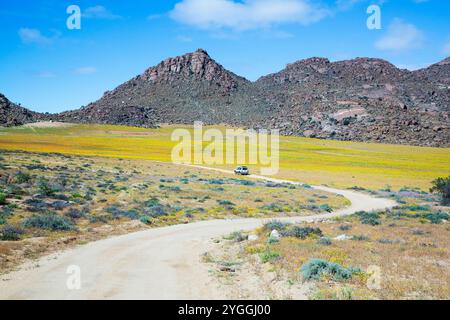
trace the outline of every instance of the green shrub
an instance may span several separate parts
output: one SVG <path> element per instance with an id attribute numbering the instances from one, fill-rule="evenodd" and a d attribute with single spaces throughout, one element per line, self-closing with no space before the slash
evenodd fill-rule
<path id="1" fill-rule="evenodd" d="M 279 238 L 274 236 L 269 236 L 268 241 L 267 239 L 267 244 L 274 244 L 279 242 Z"/>
<path id="2" fill-rule="evenodd" d="M 0 229 L 0 240 L 5 241 L 16 241 L 20 240 L 20 236 L 24 234 L 24 230 L 18 227 L 9 225 L 7 225 Z"/>
<path id="3" fill-rule="evenodd" d="M 6 195 L 4 193 L 0 192 L 0 205 L 5 205 L 6 203 Z"/>
<path id="4" fill-rule="evenodd" d="M 154 198 L 149 199 L 146 203 L 146 204 L 148 207 L 152 207 L 160 204 L 160 203 L 159 199 L 152 197 Z"/>
<path id="5" fill-rule="evenodd" d="M 237 231 L 232 233 L 226 237 L 224 238 L 227 240 L 231 240 L 235 242 L 242 242 L 246 240 L 247 238 L 242 233 L 242 232 Z"/>
<path id="6" fill-rule="evenodd" d="M 272 204 L 265 205 L 259 208 L 266 211 L 274 212 L 279 213 L 280 213 L 284 211 L 282 206 L 279 206 L 281 205 L 274 203 L 270 203 Z"/>
<path id="7" fill-rule="evenodd" d="M 417 211 L 429 211 L 430 209 L 430 207 L 428 206 L 414 205 L 410 205 L 412 206 L 405 206 L 401 208 L 407 210 L 408 210 L 416 212 Z"/>
<path id="8" fill-rule="evenodd" d="M 132 220 L 136 220 L 139 219 L 139 215 L 137 211 L 133 209 L 129 210 L 122 210 L 116 205 L 112 205 L 106 209 L 106 212 L 110 213 L 113 217 L 117 219 L 123 217 L 124 217 L 128 218 Z"/>
<path id="9" fill-rule="evenodd" d="M 178 193 L 179 192 L 181 192 L 181 188 L 178 186 L 169 186 L 161 185 L 160 184 L 159 189 L 164 190 L 170 191 Z"/>
<path id="10" fill-rule="evenodd" d="M 360 269 L 355 269 L 351 268 L 349 269 L 345 268 L 339 264 L 330 262 L 322 259 L 312 259 L 302 265 L 300 271 L 304 279 L 309 280 L 313 279 L 316 280 L 320 280 L 324 276 L 330 276 L 333 280 L 338 281 L 350 279 L 354 273 L 362 272 Z"/>
<path id="11" fill-rule="evenodd" d="M 318 244 L 327 246 L 332 245 L 332 240 L 328 237 L 322 237 L 318 240 Z"/>
<path id="12" fill-rule="evenodd" d="M 347 224 L 343 224 L 345 225 L 340 225 L 339 228 L 339 230 L 344 231 L 348 231 L 352 229 L 352 226 Z"/>
<path id="13" fill-rule="evenodd" d="M 357 212 L 356 214 L 359 218 L 361 223 L 374 226 L 382 224 L 381 223 L 380 217 L 379 213 L 374 212 L 370 212 L 360 211 L 362 212 Z"/>
<path id="14" fill-rule="evenodd" d="M 207 183 L 210 184 L 219 185 L 223 185 L 224 183 L 225 182 L 221 179 L 209 179 Z"/>
<path id="15" fill-rule="evenodd" d="M 55 214 L 44 214 L 42 215 L 36 215 L 28 218 L 23 222 L 24 227 L 28 227 L 44 229 L 54 231 L 66 231 L 75 229 L 75 227 L 71 220 L 65 217 L 59 216 Z"/>
<path id="16" fill-rule="evenodd" d="M 65 213 L 65 217 L 66 216 L 72 219 L 80 219 L 84 217 L 85 217 L 86 214 L 78 209 L 72 208 L 68 210 L 69 211 Z"/>
<path id="17" fill-rule="evenodd" d="M 101 222 L 102 223 L 106 223 L 112 219 L 113 218 L 109 215 L 104 214 L 100 215 L 90 215 L 89 214 L 88 219 L 90 223 L 97 223 Z"/>
<path id="18" fill-rule="evenodd" d="M 253 186 L 257 184 L 253 181 L 247 180 L 238 180 L 238 183 L 245 186 Z"/>
<path id="19" fill-rule="evenodd" d="M 279 258 L 281 254 L 275 251 L 266 251 L 261 253 L 260 252 L 260 257 L 263 263 L 266 263 L 274 260 Z"/>
<path id="20" fill-rule="evenodd" d="M 31 176 L 27 173 L 24 173 L 20 171 L 16 174 L 15 179 L 16 183 L 21 184 L 29 182 L 31 180 Z"/>
<path id="21" fill-rule="evenodd" d="M 189 184 L 189 179 L 185 178 L 181 178 L 179 181 L 183 184 Z"/>
<path id="22" fill-rule="evenodd" d="M 141 220 L 139 221 L 145 224 L 148 225 L 152 224 L 152 218 L 147 216 L 141 216 L 139 220 Z"/>
<path id="23" fill-rule="evenodd" d="M 361 241 L 365 241 L 369 240 L 369 237 L 364 235 L 354 235 L 356 236 L 352 236 L 352 240 Z"/>
<path id="24" fill-rule="evenodd" d="M 450 216 L 450 215 L 445 212 L 439 211 L 438 212 L 434 212 L 430 214 L 426 215 L 426 217 L 431 223 L 435 224 L 439 224 L 444 220 L 449 220 Z"/>
<path id="25" fill-rule="evenodd" d="M 55 194 L 57 190 L 51 186 L 47 180 L 42 178 L 42 179 L 39 180 L 38 184 L 38 188 L 41 195 L 46 196 L 51 196 Z"/>
<path id="26" fill-rule="evenodd" d="M 433 186 L 430 190 L 430 192 L 440 194 L 441 198 L 441 203 L 446 206 L 450 204 L 450 176 L 446 178 L 439 178 L 435 180 L 432 182 Z"/>
<path id="27" fill-rule="evenodd" d="M 285 237 L 294 237 L 302 239 L 306 239 L 307 237 L 312 235 L 321 237 L 323 234 L 320 228 L 302 227 L 296 226 L 292 226 L 294 227 L 289 228 L 286 230 L 281 232 L 281 235 Z"/>
<path id="28" fill-rule="evenodd" d="M 217 200 L 217 203 L 222 206 L 234 206 L 236 205 L 232 202 L 228 200 Z"/>
<path id="29" fill-rule="evenodd" d="M 323 204 L 318 207 L 323 211 L 330 212 L 332 212 L 332 208 L 327 204 Z"/>
<path id="30" fill-rule="evenodd" d="M 281 231 L 285 230 L 290 224 L 277 220 L 272 220 L 272 221 L 265 223 L 264 226 L 265 229 L 270 231 L 274 230 Z"/>

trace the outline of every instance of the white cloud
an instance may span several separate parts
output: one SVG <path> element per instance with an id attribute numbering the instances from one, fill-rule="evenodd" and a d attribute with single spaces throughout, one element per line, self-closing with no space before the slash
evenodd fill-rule
<path id="1" fill-rule="evenodd" d="M 122 17 L 118 15 L 116 15 L 111 12 L 103 6 L 99 5 L 91 7 L 89 7 L 84 10 L 82 16 L 86 18 L 99 19 L 112 20 L 121 19 Z"/>
<path id="2" fill-rule="evenodd" d="M 308 0 L 245 0 L 241 1 L 229 0 L 183 0 L 176 4 L 174 8 L 170 13 L 171 18 L 179 22 L 200 28 L 207 29 L 211 28 L 216 29 L 226 28 L 236 30 L 244 30 L 266 28 L 276 24 L 291 23 L 309 24 L 318 21 L 331 13 L 328 10 L 314 5 Z"/>
<path id="3" fill-rule="evenodd" d="M 43 35 L 42 34 L 38 29 L 25 28 L 21 28 L 18 32 L 19 36 L 24 44 L 33 44 L 46 45 L 51 43 L 52 39 Z"/>
<path id="4" fill-rule="evenodd" d="M 449 37 L 444 45 L 442 49 L 442 53 L 446 55 L 450 55 L 450 37 Z"/>
<path id="5" fill-rule="evenodd" d="M 93 74 L 97 72 L 97 69 L 94 67 L 86 66 L 88 67 L 81 67 L 74 70 L 75 74 L 82 75 L 86 75 Z"/>
<path id="6" fill-rule="evenodd" d="M 382 50 L 389 50 L 398 51 L 416 48 L 421 46 L 423 39 L 423 33 L 412 24 L 405 23 L 399 19 L 395 19 L 393 23 L 389 27 L 387 33 L 380 39 L 375 43 L 375 48 Z"/>

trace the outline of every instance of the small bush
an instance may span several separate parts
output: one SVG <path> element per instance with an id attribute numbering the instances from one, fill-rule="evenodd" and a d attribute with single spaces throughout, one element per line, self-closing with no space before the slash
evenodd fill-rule
<path id="1" fill-rule="evenodd" d="M 266 263 L 274 260 L 279 258 L 281 254 L 275 251 L 266 251 L 261 253 L 260 252 L 260 257 L 263 263 Z"/>
<path id="2" fill-rule="evenodd" d="M 123 210 L 119 209 L 116 205 L 112 205 L 106 209 L 106 212 L 110 213 L 113 217 L 117 219 L 123 217 L 124 217 L 128 218 L 132 220 L 136 220 L 139 219 L 139 215 L 136 210 Z"/>
<path id="3" fill-rule="evenodd" d="M 284 211 L 282 207 L 280 205 L 275 203 L 270 203 L 272 204 L 265 205 L 259 208 L 266 211 L 280 213 Z"/>
<path id="4" fill-rule="evenodd" d="M 378 213 L 374 212 L 370 212 L 360 211 L 362 212 L 357 212 L 356 215 L 359 216 L 360 222 L 363 224 L 371 225 L 373 226 L 380 225 L 381 223 L 380 216 Z"/>
<path id="5" fill-rule="evenodd" d="M 178 193 L 179 192 L 181 192 L 181 188 L 178 186 L 169 186 L 161 185 L 160 184 L 159 189 L 164 190 L 170 191 Z"/>
<path id="6" fill-rule="evenodd" d="M 66 201 L 56 201 L 52 203 L 49 206 L 55 210 L 60 211 L 71 205 Z"/>
<path id="7" fill-rule="evenodd" d="M 253 181 L 247 180 L 238 180 L 238 183 L 245 186 L 253 186 L 257 184 Z"/>
<path id="8" fill-rule="evenodd" d="M 18 227 L 10 225 L 7 225 L 0 229 L 0 239 L 3 241 L 16 241 L 20 240 L 20 236 L 24 234 L 24 230 Z"/>
<path id="9" fill-rule="evenodd" d="M 351 269 L 345 268 L 339 264 L 330 262 L 322 259 L 312 259 L 307 262 L 303 264 L 300 271 L 304 279 L 309 280 L 313 279 L 316 280 L 320 280 L 324 276 L 330 276 L 333 280 L 338 281 L 350 279 L 354 273 L 362 272 L 358 269 L 349 268 Z"/>
<path id="10" fill-rule="evenodd" d="M 221 179 L 209 179 L 207 183 L 209 184 L 218 185 L 223 185 L 224 183 L 225 182 Z"/>
<path id="11" fill-rule="evenodd" d="M 160 217 L 169 215 L 167 214 L 165 206 L 164 206 L 160 204 L 150 207 L 145 211 L 147 215 L 153 218 L 157 218 Z"/>
<path id="12" fill-rule="evenodd" d="M 450 216 L 446 212 L 438 211 L 439 212 L 434 212 L 425 216 L 432 224 L 439 224 L 444 220 L 449 220 Z"/>
<path id="13" fill-rule="evenodd" d="M 270 231 L 274 230 L 281 231 L 285 230 L 290 224 L 288 223 L 282 222 L 278 220 L 272 220 L 272 221 L 265 223 L 264 226 L 265 229 Z"/>
<path id="14" fill-rule="evenodd" d="M 26 219 L 23 223 L 24 227 L 38 228 L 43 229 L 54 231 L 64 231 L 73 230 L 75 227 L 71 221 L 67 218 L 53 214 L 47 214 L 43 215 L 36 215 Z"/>
<path id="15" fill-rule="evenodd" d="M 332 240 L 328 237 L 322 237 L 318 240 L 318 244 L 327 246 L 332 245 Z"/>
<path id="16" fill-rule="evenodd" d="M 57 191 L 56 188 L 55 188 L 49 184 L 49 182 L 45 179 L 40 179 L 39 183 L 38 181 L 38 185 L 39 193 L 43 196 L 50 196 L 54 195 Z"/>
<path id="17" fill-rule="evenodd" d="M 88 218 L 89 222 L 92 223 L 106 223 L 112 219 L 113 218 L 109 215 L 108 215 L 102 214 L 104 215 L 89 215 Z"/>
<path id="18" fill-rule="evenodd" d="M 343 225 L 341 225 L 339 226 L 339 230 L 343 231 L 347 231 L 351 230 L 352 226 L 347 224 Z"/>
<path id="19" fill-rule="evenodd" d="M 419 211 L 429 211 L 430 209 L 430 207 L 428 206 L 414 205 L 410 205 L 412 206 L 406 206 L 402 207 L 402 209 L 409 210 L 414 212 Z"/>
<path id="20" fill-rule="evenodd" d="M 330 212 L 332 212 L 332 208 L 327 204 L 323 204 L 318 207 L 323 211 Z"/>
<path id="21" fill-rule="evenodd" d="M 7 203 L 6 200 L 6 195 L 4 193 L 0 192 L 0 205 L 5 205 Z"/>
<path id="22" fill-rule="evenodd" d="M 31 176 L 28 174 L 20 171 L 16 174 L 15 179 L 16 183 L 21 184 L 29 182 L 31 180 Z"/>
<path id="23" fill-rule="evenodd" d="M 323 235 L 322 231 L 318 228 L 304 227 L 293 226 L 293 227 L 281 232 L 281 235 L 285 237 L 294 237 L 302 239 L 305 239 L 310 236 L 317 236 L 321 237 Z"/>
<path id="24" fill-rule="evenodd" d="M 369 237 L 364 235 L 354 235 L 356 236 L 352 236 L 352 240 L 361 241 L 365 241 L 369 240 Z"/>
<path id="25" fill-rule="evenodd" d="M 160 204 L 160 203 L 159 199 L 155 198 L 153 198 L 149 199 L 146 203 L 146 204 L 148 207 L 152 207 Z"/>
<path id="26" fill-rule="evenodd" d="M 246 240 L 248 238 L 241 233 L 243 232 L 234 232 L 229 235 L 230 236 L 225 237 L 226 240 L 231 240 L 235 242 L 242 242 Z"/>
<path id="27" fill-rule="evenodd" d="M 144 216 L 140 217 L 139 221 L 145 224 L 148 225 L 152 224 L 152 218 L 147 216 Z"/>
<path id="28" fill-rule="evenodd" d="M 85 213 L 77 209 L 73 208 L 72 208 L 64 215 L 72 219 L 80 219 L 84 217 L 85 217 Z"/>
<path id="29" fill-rule="evenodd" d="M 274 244 L 279 242 L 279 238 L 274 236 L 269 236 L 268 241 L 267 239 L 267 244 Z"/>
<path id="30" fill-rule="evenodd" d="M 222 206 L 234 206 L 236 205 L 232 202 L 228 200 L 217 200 L 217 203 Z"/>
<path id="31" fill-rule="evenodd" d="M 446 206 L 450 204 L 450 176 L 446 178 L 439 178 L 435 180 L 432 182 L 433 186 L 430 190 L 430 192 L 440 194 L 441 198 L 441 203 Z"/>

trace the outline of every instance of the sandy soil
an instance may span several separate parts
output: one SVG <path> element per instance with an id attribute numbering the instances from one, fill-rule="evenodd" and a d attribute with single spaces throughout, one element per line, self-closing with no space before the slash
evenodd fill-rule
<path id="1" fill-rule="evenodd" d="M 0 277 L 0 299 L 205 299 L 239 299 L 238 292 L 234 298 L 217 285 L 217 281 L 208 271 L 208 266 L 201 261 L 202 254 L 211 250 L 214 245 L 213 239 L 238 230 L 250 231 L 262 225 L 265 220 L 251 219 L 238 219 L 234 220 L 217 220 L 146 230 L 95 242 L 60 253 L 42 258 L 36 262 L 24 265 L 17 271 Z M 335 217 L 349 215 L 362 210 L 370 211 L 393 207 L 397 204 L 393 200 L 382 199 L 348 190 L 340 190 L 324 187 L 313 187 L 317 189 L 342 195 L 349 199 L 352 205 L 344 209 L 327 214 L 304 217 L 285 218 L 281 219 L 294 222 L 323 220 Z M 69 290 L 66 283 L 69 277 L 68 268 L 74 265 L 81 268 L 81 290 Z M 294 183 L 289 181 L 252 175 L 251 178 L 283 183 Z M 233 172 L 217 169 L 209 169 L 231 174 Z"/>
<path id="2" fill-rule="evenodd" d="M 24 127 L 31 128 L 59 128 L 72 126 L 75 124 L 58 122 L 53 122 L 47 121 L 49 122 L 40 122 L 25 124 Z"/>

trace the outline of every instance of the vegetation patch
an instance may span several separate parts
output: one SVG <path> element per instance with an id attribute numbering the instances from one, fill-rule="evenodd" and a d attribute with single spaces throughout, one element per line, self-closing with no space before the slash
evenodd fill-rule
<path id="1" fill-rule="evenodd" d="M 329 277 L 336 281 L 340 281 L 350 279 L 353 274 L 363 272 L 357 268 L 345 268 L 339 264 L 331 262 L 321 259 L 312 259 L 307 262 L 303 264 L 300 271 L 304 279 L 309 280 L 320 280 L 325 277 Z"/>
<path id="2" fill-rule="evenodd" d="M 26 219 L 23 223 L 24 227 L 29 228 L 36 228 L 54 231 L 67 231 L 76 229 L 71 220 L 70 220 L 65 217 L 59 216 L 55 214 L 44 214 L 42 215 L 35 215 Z"/>

